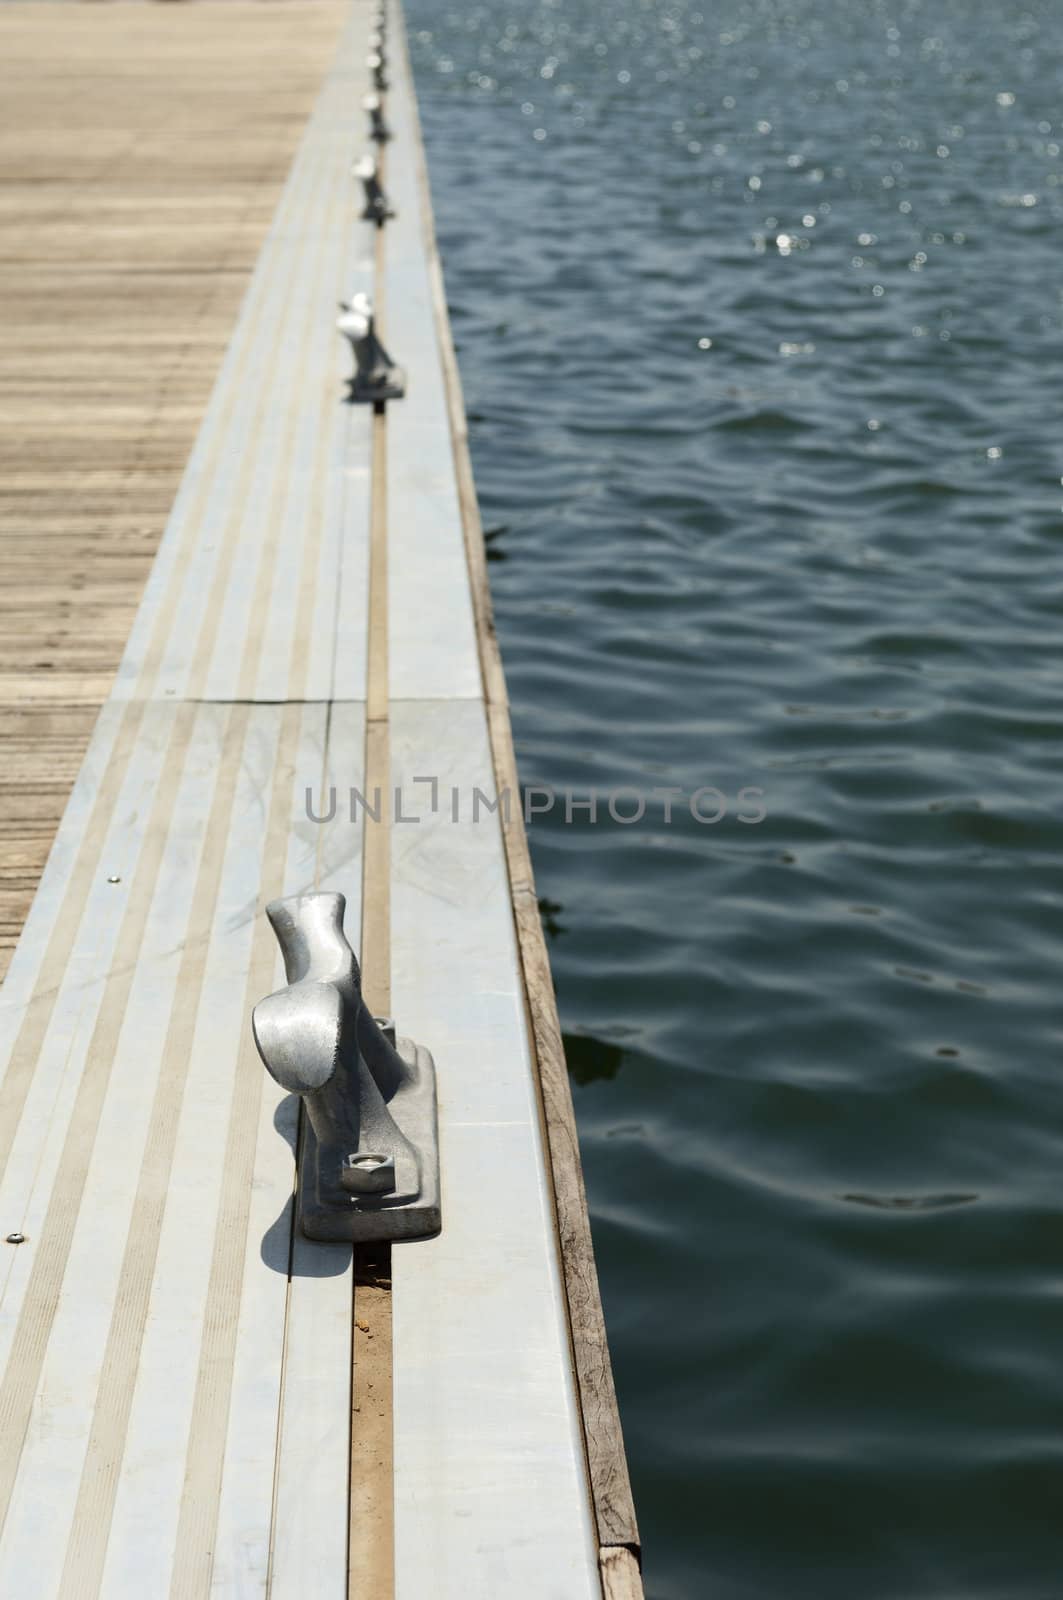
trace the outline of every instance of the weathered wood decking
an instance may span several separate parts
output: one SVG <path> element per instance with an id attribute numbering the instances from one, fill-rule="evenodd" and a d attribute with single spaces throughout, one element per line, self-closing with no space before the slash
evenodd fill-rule
<path id="1" fill-rule="evenodd" d="M 346 14 L 342 0 L 233 0 L 219 5 L 52 5 L 15 1 L 0 6 L 0 785 L 0 976 L 5 972 L 102 703 L 106 699 L 245 290 Z"/>
<path id="2" fill-rule="evenodd" d="M 637 1597 L 636 1531 L 615 1409 L 556 1013 L 520 819 L 469 818 L 472 786 L 516 789 L 516 773 L 412 93 L 397 15 L 392 24 L 386 179 L 399 216 L 380 234 L 360 223 L 346 167 L 361 146 L 367 4 L 355 0 L 259 260 L 141 605 L 0 1004 L 0 1224 L 27 1235 L 0 1263 L 0 1591 L 8 1596 L 292 1596 L 511 1600 Z M 261 911 L 266 898 L 316 885 L 344 890 L 371 1001 L 437 1053 L 446 1222 L 438 1241 L 396 1249 L 379 1280 L 344 1247 L 314 1245 L 291 1232 L 291 1106 L 263 1076 L 247 1035 L 249 1005 L 279 981 L 279 963 Z M 345 361 L 330 324 L 337 295 L 372 284 L 411 391 L 383 415 L 338 404 Z M 347 819 L 346 789 L 424 785 L 428 773 L 444 797 L 409 828 Z M 324 829 L 307 822 L 302 795 L 333 782 L 341 795 L 339 819 Z"/>

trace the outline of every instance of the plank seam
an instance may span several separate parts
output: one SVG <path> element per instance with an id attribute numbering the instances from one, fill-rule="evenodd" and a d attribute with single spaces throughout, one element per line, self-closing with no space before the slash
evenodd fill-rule
<path id="1" fill-rule="evenodd" d="M 393 1403 L 391 1245 L 357 1246 L 354 1252 L 351 1357 L 352 1361 L 348 1570 L 349 1600 L 371 1593 L 375 1600 L 395 1600 L 394 1407 Z M 390 731 L 388 600 L 388 413 L 386 403 L 377 403 L 372 418 L 370 514 L 369 617 L 367 651 L 365 788 L 367 795 L 390 780 Z M 382 1016 L 391 1010 L 390 948 L 391 932 L 390 826 L 384 813 L 381 822 L 366 832 L 363 853 L 361 944 L 363 988 L 370 1011 Z M 374 245 L 374 318 L 380 338 L 385 339 L 385 275 L 386 227 L 377 227 Z M 386 152 L 381 148 L 377 163 L 382 183 L 386 183 Z M 379 1340 L 370 1353 L 367 1339 Z M 359 1331 L 364 1358 L 359 1358 Z"/>

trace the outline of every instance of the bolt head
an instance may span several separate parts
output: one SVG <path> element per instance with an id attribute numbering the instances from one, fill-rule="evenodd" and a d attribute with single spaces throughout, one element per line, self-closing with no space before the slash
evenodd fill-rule
<path id="1" fill-rule="evenodd" d="M 341 1173 L 341 1182 L 344 1189 L 353 1196 L 383 1194 L 393 1191 L 395 1187 L 395 1167 L 393 1158 L 387 1154 L 365 1151 L 360 1151 L 348 1155 Z"/>

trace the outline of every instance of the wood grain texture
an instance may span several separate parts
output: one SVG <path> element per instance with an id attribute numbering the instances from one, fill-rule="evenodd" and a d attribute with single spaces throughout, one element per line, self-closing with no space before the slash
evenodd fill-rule
<path id="1" fill-rule="evenodd" d="M 643 1585 L 637 1559 L 631 1551 L 622 1547 L 609 1547 L 601 1550 L 600 1563 L 603 1586 L 603 1600 L 643 1600 Z"/>
<path id="2" fill-rule="evenodd" d="M 381 1242 L 355 1248 L 352 1344 L 352 1397 L 348 1577 L 350 1600 L 371 1594 L 375 1600 L 395 1600 L 394 1414 L 391 1243 Z M 371 797 L 377 789 L 390 793 L 389 708 L 387 407 L 377 404 L 372 415 L 365 761 L 365 793 Z M 384 809 L 379 821 L 365 827 L 360 943 L 363 990 L 367 1006 L 375 1016 L 391 1013 L 391 905 L 390 822 Z M 385 233 L 378 228 L 374 242 L 374 307 L 378 334 L 384 339 Z M 382 178 L 385 170 L 382 154 L 377 165 Z"/>
<path id="3" fill-rule="evenodd" d="M 503 827 L 508 870 L 546 1130 L 575 1365 L 599 1542 L 602 1547 L 625 1547 L 625 1553 L 639 1550 L 639 1539 L 604 1322 L 579 1151 L 578 1135 L 549 961 L 539 911 L 530 856 L 519 805 L 513 805 Z M 516 797 L 520 792 L 504 673 L 494 624 L 483 536 L 470 458 L 459 371 L 450 333 L 442 271 L 435 237 L 427 175 L 422 158 L 420 176 L 426 242 L 447 391 L 454 452 L 497 788 Z M 615 1593 L 642 1596 L 637 1560 L 630 1556 L 635 1586 Z"/>
<path id="4" fill-rule="evenodd" d="M 346 13 L 342 0 L 178 6 L 42 6 L 17 0 L 0 8 L 0 523 L 0 730 L 5 758 L 0 774 L 0 976 L 5 972 L 100 708 L 106 697 L 244 292 Z"/>
<path id="5" fill-rule="evenodd" d="M 349 1576 L 350 1600 L 371 1594 L 375 1600 L 392 1600 L 395 1592 L 394 1511 L 393 1478 L 394 1466 L 391 1244 L 359 1246 L 354 1255 L 354 1301 L 352 1343 L 353 1368 L 350 1495 Z"/>

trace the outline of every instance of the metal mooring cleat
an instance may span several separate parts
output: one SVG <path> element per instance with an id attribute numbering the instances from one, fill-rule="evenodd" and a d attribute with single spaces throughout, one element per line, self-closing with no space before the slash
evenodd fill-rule
<path id="1" fill-rule="evenodd" d="M 269 1073 L 284 1088 L 302 1097 L 305 1107 L 298 1154 L 297 1199 L 299 1224 L 309 1238 L 334 1241 L 395 1240 L 433 1236 L 441 1227 L 435 1069 L 430 1053 L 406 1038 L 396 1038 L 392 1020 L 372 1018 L 362 996 L 359 967 L 343 931 L 344 895 L 317 892 L 271 902 L 266 909 L 284 958 L 288 987 L 257 1003 L 251 1019 L 256 1046 Z"/>
<path id="2" fill-rule="evenodd" d="M 379 92 L 385 91 L 388 86 L 384 58 L 382 51 L 374 51 L 367 57 L 367 64 L 371 72 L 374 89 Z"/>
<path id="3" fill-rule="evenodd" d="M 372 220 L 380 224 L 395 214 L 389 203 L 379 179 L 377 162 L 373 154 L 367 154 L 352 166 L 352 175 L 361 180 L 364 188 L 364 207 L 361 220 Z"/>
<path id="4" fill-rule="evenodd" d="M 353 297 L 350 303 L 342 306 L 336 328 L 350 341 L 355 361 L 355 370 L 350 380 L 350 399 L 356 402 L 375 403 L 403 397 L 405 390 L 405 379 L 402 370 L 395 366 L 375 333 L 372 306 L 367 294 L 359 293 Z"/>
<path id="5" fill-rule="evenodd" d="M 369 115 L 370 123 L 370 137 L 374 142 L 381 143 L 388 141 L 392 136 L 384 121 L 381 100 L 379 94 L 371 93 L 364 98 L 363 105 Z"/>

